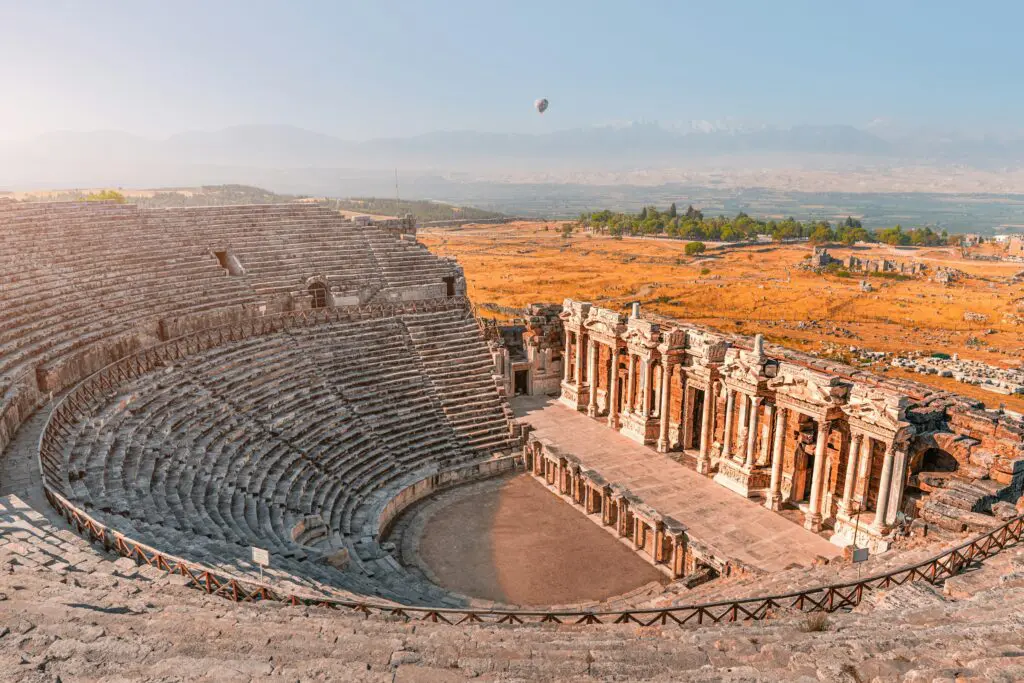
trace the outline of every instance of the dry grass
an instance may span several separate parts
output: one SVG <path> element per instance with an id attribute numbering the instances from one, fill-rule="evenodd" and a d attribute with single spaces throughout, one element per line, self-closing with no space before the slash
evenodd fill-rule
<path id="1" fill-rule="evenodd" d="M 830 630 L 831 627 L 828 613 L 824 612 L 813 612 L 806 615 L 804 622 L 800 626 L 801 630 L 805 632 L 824 632 Z"/>
<path id="2" fill-rule="evenodd" d="M 518 308 L 532 302 L 558 302 L 568 296 L 623 310 L 634 300 L 642 301 L 646 309 L 728 331 L 765 334 L 771 340 L 808 351 L 843 350 L 851 346 L 880 351 L 942 351 L 995 364 L 1017 365 L 1024 356 L 1024 328 L 1004 319 L 1005 314 L 1024 315 L 1015 301 L 1024 301 L 1024 284 L 1010 284 L 1010 276 L 1021 270 L 1020 265 L 964 261 L 955 249 L 930 249 L 919 252 L 895 251 L 886 246 L 857 251 L 861 257 L 924 261 L 933 267 L 946 264 L 968 273 L 968 279 L 949 288 L 925 279 L 898 281 L 872 277 L 873 293 L 860 292 L 859 276 L 845 278 L 812 274 L 796 267 L 809 252 L 807 246 L 765 246 L 709 252 L 696 258 L 684 255 L 684 242 L 647 239 L 615 239 L 578 233 L 565 241 L 556 223 L 517 223 L 422 231 L 419 237 L 437 254 L 457 257 L 466 271 L 470 295 L 475 303 Z M 1004 397 L 957 383 L 951 388 L 946 381 L 942 386 L 980 399 L 993 406 L 1003 401 L 1013 409 L 1024 409 L 1024 398 Z M 988 322 L 964 322 L 965 311 L 988 315 Z M 916 380 L 933 383 L 938 377 L 913 375 Z M 849 250 L 836 250 L 837 257 Z"/>

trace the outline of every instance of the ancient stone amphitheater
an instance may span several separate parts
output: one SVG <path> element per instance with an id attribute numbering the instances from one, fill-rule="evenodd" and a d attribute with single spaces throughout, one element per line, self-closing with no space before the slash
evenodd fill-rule
<path id="1" fill-rule="evenodd" d="M 419 245 L 413 221 L 350 221 L 314 204 L 151 210 L 111 203 L 22 203 L 0 202 L 0 617 L 0 668 L 10 680 L 330 678 L 352 680 L 570 679 L 817 680 L 1014 680 L 1022 677 L 1023 520 L 1013 506 L 1024 482 L 1024 426 L 961 398 L 888 382 L 791 352 L 634 312 L 628 317 L 575 301 L 533 308 L 524 324 L 482 327 L 472 314 L 462 270 Z M 597 602 L 521 607 L 458 594 L 429 579 L 388 538 L 411 533 L 402 515 L 439 491 L 523 469 L 666 575 L 666 582 Z M 868 565 L 850 564 L 850 544 L 877 551 Z M 268 550 L 270 566 L 256 565 L 252 547 Z"/>

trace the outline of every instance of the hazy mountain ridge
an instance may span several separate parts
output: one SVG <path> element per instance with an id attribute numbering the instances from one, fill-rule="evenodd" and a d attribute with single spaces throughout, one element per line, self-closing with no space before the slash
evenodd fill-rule
<path id="1" fill-rule="evenodd" d="M 446 169 L 466 171 L 499 169 L 504 164 L 544 163 L 555 167 L 620 168 L 628 166 L 663 166 L 736 155 L 778 156 L 780 160 L 800 155 L 854 157 L 873 163 L 885 160 L 921 163 L 962 163 L 985 167 L 1024 163 L 1024 139 L 889 131 L 845 125 L 801 125 L 789 127 L 735 127 L 709 122 L 691 122 L 689 127 L 668 127 L 655 123 L 634 123 L 562 130 L 540 134 L 445 131 L 404 138 L 385 138 L 356 142 L 291 126 L 277 125 L 245 125 L 213 131 L 187 131 L 157 140 L 115 131 L 49 133 L 28 141 L 0 143 L 0 160 L 13 177 L 0 178 L 0 182 L 17 182 L 20 168 L 28 172 L 24 179 L 51 169 L 87 164 L 95 170 L 106 163 L 132 163 L 142 167 L 167 166 L 230 166 L 268 168 Z"/>

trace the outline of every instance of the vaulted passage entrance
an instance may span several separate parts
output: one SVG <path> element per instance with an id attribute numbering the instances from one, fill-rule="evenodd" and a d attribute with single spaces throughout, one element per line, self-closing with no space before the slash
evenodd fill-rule
<path id="1" fill-rule="evenodd" d="M 327 287 L 318 281 L 310 285 L 309 290 L 312 297 L 311 307 L 315 309 L 325 308 L 327 305 Z"/>

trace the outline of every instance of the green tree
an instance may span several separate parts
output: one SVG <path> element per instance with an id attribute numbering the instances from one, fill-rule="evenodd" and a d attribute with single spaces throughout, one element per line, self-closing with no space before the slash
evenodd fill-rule
<path id="1" fill-rule="evenodd" d="M 675 202 L 671 203 L 667 213 L 668 216 L 673 219 L 677 217 L 677 207 Z"/>
<path id="2" fill-rule="evenodd" d="M 835 237 L 833 232 L 827 223 L 816 225 L 808 236 L 810 242 L 817 244 L 826 243 L 832 241 Z"/>
<path id="3" fill-rule="evenodd" d="M 706 246 L 703 242 L 697 241 L 692 241 L 694 242 L 689 242 L 685 245 L 684 250 L 687 255 L 693 256 L 702 253 L 706 250 Z"/>

